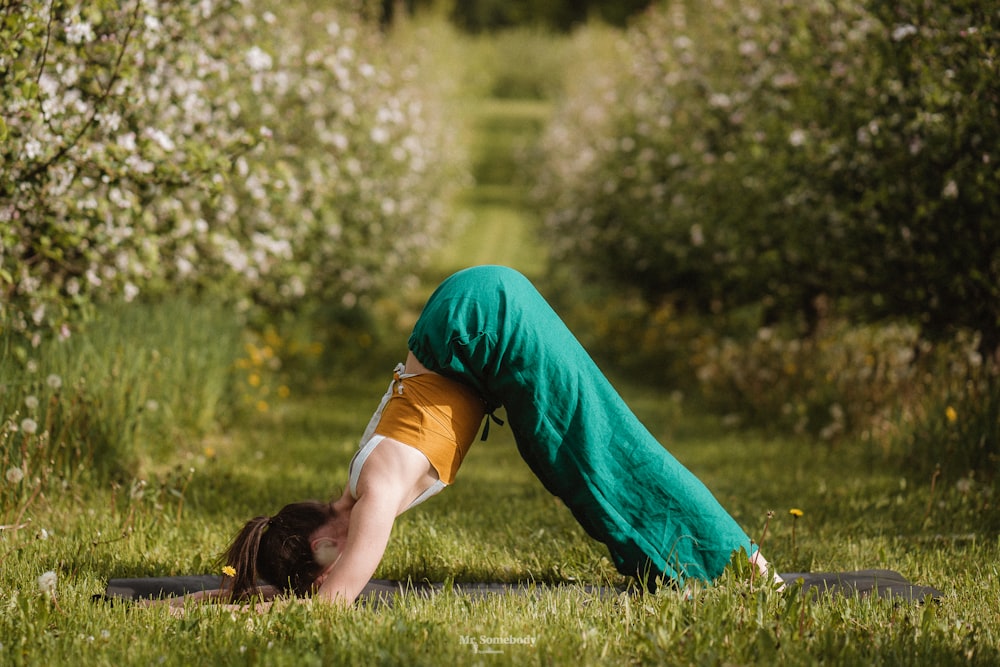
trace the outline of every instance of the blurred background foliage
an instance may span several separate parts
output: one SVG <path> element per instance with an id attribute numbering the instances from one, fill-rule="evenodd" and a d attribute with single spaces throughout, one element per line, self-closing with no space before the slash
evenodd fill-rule
<path id="1" fill-rule="evenodd" d="M 133 3 L 20 0 L 0 8 L 0 322 L 5 462 L 15 468 L 47 424 L 24 412 L 49 405 L 43 377 L 59 376 L 67 406 L 112 405 L 121 418 L 102 433 L 91 426 L 109 417 L 71 418 L 82 430 L 62 437 L 61 452 L 105 451 L 128 470 L 144 458 L 130 432 L 162 428 L 169 413 L 178 430 L 204 433 L 204 418 L 174 400 L 138 399 L 124 385 L 118 334 L 98 332 L 130 305 L 182 314 L 191 302 L 219 312 L 206 328 L 243 333 L 176 345 L 211 349 L 201 370 L 177 370 L 172 383 L 200 382 L 214 420 L 269 409 L 287 394 L 322 387 L 322 373 L 374 363 L 382 345 L 396 346 L 430 288 L 452 267 L 500 260 L 523 264 L 596 357 L 719 416 L 729 426 L 799 434 L 820 446 L 852 448 L 922 475 L 994 477 L 1000 462 L 1000 215 L 998 65 L 1000 9 L 992 2 L 730 0 L 642 2 L 139 1 Z M 103 366 L 51 366 L 85 340 L 98 349 L 106 337 Z M 164 353 L 166 342 L 151 342 L 129 360 Z M 135 322 L 133 336 L 155 340 Z"/>

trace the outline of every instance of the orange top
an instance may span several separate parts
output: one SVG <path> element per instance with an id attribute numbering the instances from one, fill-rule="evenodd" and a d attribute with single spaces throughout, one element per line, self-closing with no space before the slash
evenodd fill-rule
<path id="1" fill-rule="evenodd" d="M 425 373 L 395 380 L 391 396 L 384 408 L 375 433 L 379 434 L 415 448 L 424 453 L 438 474 L 440 480 L 446 484 L 451 484 L 461 463 L 475 438 L 485 413 L 485 403 L 475 391 L 463 384 L 434 373 Z"/>

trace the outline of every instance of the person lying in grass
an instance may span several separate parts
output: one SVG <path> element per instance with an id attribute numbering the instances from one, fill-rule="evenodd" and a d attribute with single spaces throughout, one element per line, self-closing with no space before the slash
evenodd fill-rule
<path id="1" fill-rule="evenodd" d="M 769 565 L 745 533 L 703 484 L 661 445 L 638 420 L 564 323 L 526 278 L 509 267 L 483 266 L 463 270 L 446 279 L 429 298 L 409 338 L 406 364 L 400 364 L 353 457 L 344 494 L 330 503 L 304 502 L 289 504 L 273 516 L 258 516 L 245 524 L 225 553 L 226 589 L 234 602 L 262 594 L 261 581 L 271 584 L 270 593 L 284 591 L 345 604 L 353 603 L 373 575 L 382 558 L 396 517 L 451 484 L 485 417 L 503 405 L 521 456 L 547 489 L 562 500 L 590 536 L 606 545 L 618 571 L 649 588 L 668 580 L 680 585 L 688 578 L 710 581 L 718 577 L 736 552 L 744 551 L 763 574 Z"/>

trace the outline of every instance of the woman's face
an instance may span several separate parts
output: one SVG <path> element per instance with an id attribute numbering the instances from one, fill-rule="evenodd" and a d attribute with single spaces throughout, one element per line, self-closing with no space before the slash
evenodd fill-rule
<path id="1" fill-rule="evenodd" d="M 310 542 L 314 561 L 324 569 L 316 581 L 316 587 L 321 586 L 333 565 L 339 557 L 346 541 L 348 518 L 340 514 L 336 515 L 310 535 Z"/>

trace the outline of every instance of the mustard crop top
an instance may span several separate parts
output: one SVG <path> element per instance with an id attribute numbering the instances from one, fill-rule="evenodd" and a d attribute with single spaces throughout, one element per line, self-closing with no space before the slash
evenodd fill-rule
<path id="1" fill-rule="evenodd" d="M 475 391 L 461 383 L 433 373 L 425 373 L 401 379 L 397 375 L 391 390 L 391 396 L 385 405 L 375 432 L 417 449 L 423 453 L 437 472 L 440 480 L 446 484 L 451 484 L 476 435 L 485 414 L 485 403 Z"/>

